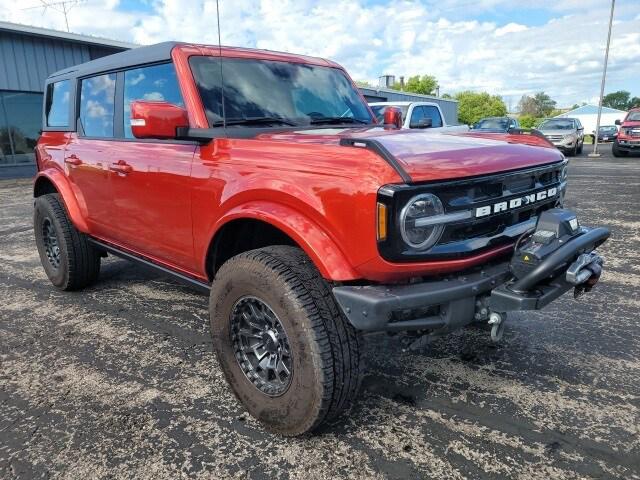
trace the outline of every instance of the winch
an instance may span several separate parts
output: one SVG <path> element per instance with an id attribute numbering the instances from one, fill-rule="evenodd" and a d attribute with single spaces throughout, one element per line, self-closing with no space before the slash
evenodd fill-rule
<path id="1" fill-rule="evenodd" d="M 504 320 L 507 311 L 530 310 L 539 310 L 572 288 L 576 297 L 583 293 L 590 291 L 597 282 L 602 272 L 603 259 L 594 250 L 608 239 L 610 233 L 607 228 L 590 228 L 581 226 L 574 212 L 564 209 L 551 209 L 540 214 L 535 229 L 524 234 L 516 244 L 509 268 L 513 278 L 491 291 L 489 306 L 492 313 L 490 321 L 495 331 L 492 337 L 499 337 L 504 326 Z"/>

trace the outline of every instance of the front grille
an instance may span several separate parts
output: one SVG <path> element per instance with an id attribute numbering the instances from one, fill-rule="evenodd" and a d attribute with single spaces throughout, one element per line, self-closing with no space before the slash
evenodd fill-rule
<path id="1" fill-rule="evenodd" d="M 555 188 L 558 193 L 550 198 L 526 204 L 525 202 L 519 207 L 500 212 L 446 224 L 438 243 L 426 252 L 412 250 L 399 238 L 395 238 L 392 234 L 387 241 L 378 243 L 382 257 L 394 261 L 411 261 L 437 259 L 457 258 L 474 255 L 484 250 L 512 242 L 527 229 L 533 226 L 538 215 L 543 211 L 560 204 L 565 184 L 562 178 L 562 172 L 566 162 L 558 162 L 550 165 L 513 172 L 457 181 L 437 183 L 429 183 L 416 186 L 399 186 L 393 194 L 393 201 L 389 202 L 391 224 L 398 226 L 400 219 L 400 210 L 414 196 L 419 193 L 433 193 L 439 197 L 447 214 L 462 211 L 475 211 L 479 208 L 545 191 Z M 396 227 L 390 228 L 390 232 L 397 231 Z"/>
<path id="2" fill-rule="evenodd" d="M 547 135 L 546 138 L 553 142 L 558 142 L 563 140 L 564 136 L 562 135 Z"/>
<path id="3" fill-rule="evenodd" d="M 626 134 L 633 137 L 640 137 L 640 128 L 635 128 L 627 128 L 626 130 Z"/>

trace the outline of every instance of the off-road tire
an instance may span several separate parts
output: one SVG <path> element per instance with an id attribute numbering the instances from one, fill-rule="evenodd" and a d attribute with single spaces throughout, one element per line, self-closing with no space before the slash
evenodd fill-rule
<path id="1" fill-rule="evenodd" d="M 210 315 L 214 348 L 225 376 L 234 394 L 250 413 L 269 430 L 287 436 L 294 436 L 314 431 L 325 422 L 335 418 L 351 407 L 359 391 L 364 370 L 362 336 L 345 318 L 333 297 L 330 287 L 304 252 L 298 248 L 287 246 L 273 246 L 242 253 L 225 262 L 215 276 L 210 295 Z M 250 381 L 240 366 L 232 340 L 231 316 L 238 299 L 256 297 L 269 306 L 284 327 L 292 354 L 292 376 L 286 391 L 278 396 L 269 396 Z"/>
<path id="2" fill-rule="evenodd" d="M 90 285 L 96 281 L 99 275 L 101 258 L 100 252 L 90 244 L 86 235 L 78 231 L 73 225 L 60 198 L 59 194 L 55 193 L 41 196 L 35 199 L 34 222 L 35 240 L 43 267 L 51 283 L 59 289 L 69 291 L 78 290 Z M 59 263 L 56 267 L 49 259 L 46 252 L 44 228 L 45 224 L 51 226 L 57 238 L 57 245 L 59 249 Z"/>
<path id="3" fill-rule="evenodd" d="M 627 151 L 619 150 L 618 144 L 617 141 L 614 141 L 612 147 L 612 153 L 614 157 L 626 157 L 628 153 Z"/>

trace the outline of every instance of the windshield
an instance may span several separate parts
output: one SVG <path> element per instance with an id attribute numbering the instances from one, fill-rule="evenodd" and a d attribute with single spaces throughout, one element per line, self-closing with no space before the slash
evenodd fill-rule
<path id="1" fill-rule="evenodd" d="M 211 127 L 222 125 L 222 108 L 221 75 L 224 80 L 224 112 L 229 126 L 237 126 L 259 124 L 309 125 L 313 123 L 347 123 L 368 124 L 374 122 L 366 105 L 342 70 L 335 68 L 265 60 L 226 58 L 222 60 L 222 73 L 218 57 L 192 56 L 189 61 Z"/>
<path id="2" fill-rule="evenodd" d="M 626 121 L 640 121 L 640 111 L 636 112 L 631 112 L 629 113 L 627 118 Z"/>
<path id="3" fill-rule="evenodd" d="M 404 105 L 371 105 L 370 107 L 372 110 L 379 124 L 384 122 L 384 113 L 388 107 L 394 107 L 402 111 L 402 119 L 404 123 L 408 110 L 408 106 Z"/>
<path id="4" fill-rule="evenodd" d="M 497 130 L 506 131 L 508 128 L 509 120 L 505 118 L 488 118 L 479 121 L 474 125 L 474 129 L 485 130 Z"/>
<path id="5" fill-rule="evenodd" d="M 571 130 L 575 129 L 574 121 L 566 119 L 552 119 L 544 122 L 539 126 L 538 130 Z"/>

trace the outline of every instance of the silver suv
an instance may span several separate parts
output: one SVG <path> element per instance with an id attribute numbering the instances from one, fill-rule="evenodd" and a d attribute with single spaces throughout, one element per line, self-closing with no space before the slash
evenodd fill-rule
<path id="1" fill-rule="evenodd" d="M 538 128 L 557 148 L 569 155 L 576 155 L 582 152 L 584 140 L 584 129 L 579 119 L 575 118 L 552 118 L 542 122 Z"/>

